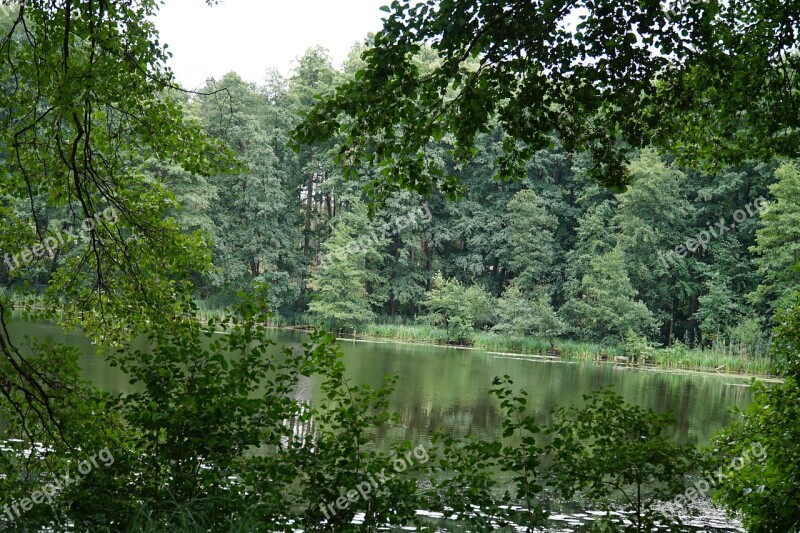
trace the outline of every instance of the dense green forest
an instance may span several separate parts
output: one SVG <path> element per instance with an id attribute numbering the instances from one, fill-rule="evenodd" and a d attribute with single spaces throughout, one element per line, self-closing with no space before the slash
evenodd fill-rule
<path id="1" fill-rule="evenodd" d="M 630 163 L 631 183 L 625 192 L 614 193 L 592 180 L 588 153 L 563 150 L 554 134 L 551 148 L 535 152 L 522 180 L 498 180 L 495 161 L 503 138 L 498 127 L 476 139 L 475 160 L 461 165 L 451 157 L 447 137 L 425 149 L 460 180 L 466 192 L 454 202 L 441 194 L 400 193 L 370 211 L 363 189 L 371 175 L 345 178 L 328 145 L 287 147 L 291 131 L 314 102 L 357 71 L 362 47 L 357 47 L 343 72 L 335 70 L 323 49 L 311 49 L 297 61 L 295 72 L 288 80 L 273 72 L 260 86 L 246 83 L 233 73 L 214 81 L 185 103 L 187 113 L 214 138 L 230 146 L 242 165 L 237 171 L 208 178 L 153 160 L 141 162 L 141 173 L 170 190 L 181 207 L 170 213 L 185 232 L 199 231 L 213 246 L 213 271 L 192 274 L 198 297 L 209 309 L 222 309 L 255 282 L 268 283 L 276 310 L 290 321 L 353 328 L 373 322 L 440 325 L 451 342 L 467 342 L 472 331 L 486 330 L 543 337 L 569 337 L 609 344 L 642 340 L 664 346 L 714 347 L 744 357 L 761 357 L 767 349 L 772 315 L 800 285 L 792 266 L 794 240 L 785 222 L 798 205 L 783 205 L 800 183 L 798 169 L 791 161 L 747 162 L 712 173 L 692 170 L 650 148 L 637 151 Z M 62 256 L 43 257 L 23 276 L 12 275 L 5 263 L 3 277 L 8 287 L 46 285 Z M 36 215 L 41 225 L 59 224 L 59 213 L 42 204 Z M 419 59 L 421 70 L 436 59 L 432 53 Z M 787 257 L 777 257 L 768 250 L 781 247 Z"/>
<path id="2" fill-rule="evenodd" d="M 170 56 L 154 28 L 157 0 L 0 0 L 0 485 L 0 529 L 12 531 L 218 531 L 539 530 L 560 505 L 601 510 L 585 531 L 681 531 L 692 510 L 670 508 L 712 497 L 752 532 L 796 532 L 800 526 L 800 357 L 800 112 L 799 7 L 767 0 L 670 4 L 629 0 L 392 2 L 380 31 L 355 47 L 340 70 L 321 47 L 306 51 L 288 78 L 272 71 L 254 85 L 232 72 L 194 92 L 180 88 L 169 68 Z M 495 422 L 496 434 L 431 432 L 422 443 L 398 439 L 381 448 L 376 438 L 404 425 L 389 399 L 401 375 L 387 373 L 379 386 L 350 382 L 336 334 L 345 332 L 549 352 L 549 358 L 584 352 L 622 362 L 663 362 L 680 353 L 680 365 L 776 374 L 777 380 L 751 383 L 752 404 L 704 447 L 670 437 L 675 419 L 628 402 L 613 390 L 598 390 L 535 416 L 528 394 L 508 374 L 488 381 L 484 415 Z M 88 355 L 110 368 L 127 387 L 106 390 L 87 379 Z M 49 334 L 19 335 L 19 323 L 81 333 L 92 354 Z M 299 345 L 275 345 L 274 324 L 310 326 Z"/>

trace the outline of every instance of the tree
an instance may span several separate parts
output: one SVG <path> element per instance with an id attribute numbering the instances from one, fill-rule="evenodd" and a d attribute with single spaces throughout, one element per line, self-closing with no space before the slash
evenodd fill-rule
<path id="1" fill-rule="evenodd" d="M 175 206 L 173 196 L 156 180 L 146 179 L 139 164 L 152 158 L 176 164 L 186 171 L 206 175 L 234 166 L 230 153 L 206 136 L 195 121 L 187 120 L 184 114 L 185 93 L 177 87 L 166 64 L 168 57 L 157 36 L 152 19 L 159 2 L 142 0 L 133 7 L 115 2 L 30 0 L 15 5 L 0 27 L 0 106 L 1 196 L 23 200 L 31 208 L 21 213 L 2 207 L 5 228 L 23 227 L 29 230 L 0 235 L 0 248 L 14 255 L 32 247 L 54 251 L 44 261 L 49 263 L 47 302 L 51 308 L 63 308 L 62 322 L 106 343 L 120 342 L 145 329 L 166 327 L 181 308 L 175 296 L 187 290 L 187 274 L 208 271 L 210 264 L 207 246 L 199 233 L 185 233 L 166 213 Z M 0 301 L 3 371 L 3 418 L 31 444 L 87 437 L 73 422 L 83 411 L 77 404 L 94 405 L 96 394 L 78 381 L 77 367 L 66 354 L 63 365 L 52 363 L 48 354 L 21 352 L 7 333 L 8 301 Z M 49 226 L 36 204 L 63 211 L 66 216 Z M 85 227 L 78 238 L 54 245 L 62 231 L 74 231 Z M 65 347 L 53 347 L 51 354 L 65 354 Z M 23 266 L 14 275 L 25 276 Z M 97 218 L 105 212 L 116 216 Z"/>
<path id="2" fill-rule="evenodd" d="M 775 317 L 780 324 L 776 329 L 773 351 L 785 378 L 784 382 L 775 384 L 753 383 L 754 399 L 745 411 L 738 413 L 738 419 L 716 437 L 709 449 L 712 460 L 731 471 L 721 479 L 715 498 L 728 509 L 742 514 L 745 527 L 755 533 L 778 531 L 796 531 L 800 526 L 797 510 L 800 506 L 800 386 L 800 356 L 800 306 L 796 304 Z"/>
<path id="3" fill-rule="evenodd" d="M 292 194 L 292 171 L 296 165 L 281 155 L 280 118 L 272 113 L 274 107 L 259 88 L 246 83 L 233 73 L 228 73 L 221 80 L 210 82 L 208 90 L 224 91 L 224 97 L 218 95 L 201 98 L 198 114 L 206 130 L 228 146 L 237 156 L 242 166 L 238 172 L 221 174 L 215 180 L 218 198 L 211 213 L 213 224 L 214 263 L 218 270 L 210 275 L 211 281 L 225 299 L 234 299 L 236 293 L 247 289 L 253 281 L 268 282 L 273 293 L 273 301 L 278 309 L 290 309 L 299 293 L 300 279 L 303 275 L 302 262 L 295 249 L 300 236 L 298 227 L 290 222 L 297 221 L 290 214 L 294 208 Z"/>
<path id="4" fill-rule="evenodd" d="M 548 213 L 540 197 L 533 190 L 521 190 L 508 204 L 509 221 L 506 230 L 506 237 L 510 244 L 512 253 L 510 265 L 516 274 L 516 283 L 526 291 L 532 291 L 535 285 L 545 285 L 557 278 L 557 274 L 554 270 L 556 247 L 554 233 L 559 223 L 556 217 Z"/>
<path id="5" fill-rule="evenodd" d="M 794 49 L 799 7 L 792 5 L 776 11 L 772 2 L 676 2 L 668 12 L 660 2 L 563 0 L 549 2 L 429 0 L 415 4 L 393 2 L 383 28 L 363 56 L 365 66 L 331 98 L 316 105 L 296 134 L 298 139 L 329 138 L 344 130 L 347 140 L 337 152 L 342 163 L 357 169 L 364 162 L 378 164 L 386 170 L 373 184 L 381 197 L 402 186 L 425 192 L 437 187 L 451 196 L 460 192 L 458 178 L 424 154 L 424 146 L 451 133 L 456 161 L 473 158 L 475 139 L 497 120 L 504 134 L 498 174 L 502 177 L 522 176 L 527 161 L 536 150 L 552 145 L 550 135 L 555 131 L 567 150 L 588 149 L 593 155 L 592 174 L 603 184 L 618 186 L 627 184 L 626 146 L 645 147 L 652 142 L 693 162 L 705 158 L 713 166 L 751 156 L 797 155 L 800 148 L 797 108 L 800 82 L 793 74 L 800 60 Z M 429 47 L 439 59 L 434 70 L 422 73 L 413 59 Z"/>
<path id="6" fill-rule="evenodd" d="M 630 527 L 623 527 L 623 531 L 652 531 L 657 524 L 663 524 L 667 519 L 657 508 L 657 503 L 670 501 L 684 490 L 684 483 L 697 467 L 699 457 L 692 444 L 678 445 L 664 436 L 665 429 L 675 422 L 671 415 L 659 414 L 625 403 L 622 397 L 607 389 L 584 397 L 587 403 L 581 407 L 554 409 L 554 422 L 548 431 L 553 437 L 549 450 L 554 458 L 551 468 L 555 478 L 555 486 L 568 500 L 578 491 L 583 491 L 591 500 L 602 503 L 609 511 L 614 497 L 623 496 L 623 506 L 630 512 Z"/>
<path id="7" fill-rule="evenodd" d="M 385 282 L 373 285 L 375 298 L 386 302 L 386 310 L 391 317 L 400 314 L 413 314 L 419 302 L 424 299 L 426 282 L 428 277 L 424 267 L 425 259 L 421 244 L 430 230 L 431 214 L 428 205 L 418 194 L 407 191 L 402 191 L 389 200 L 384 208 L 375 214 L 373 223 L 387 239 L 388 243 L 384 261 L 380 264 L 371 264 L 377 276 Z"/>
<path id="8" fill-rule="evenodd" d="M 312 254 L 312 241 L 319 227 L 317 218 L 319 214 L 317 207 L 321 205 L 321 188 L 328 179 L 333 167 L 331 159 L 327 154 L 331 147 L 330 143 L 311 143 L 296 147 L 300 171 L 297 191 L 304 204 L 303 252 L 309 258 Z M 294 111 L 294 117 L 298 118 L 314 105 L 318 97 L 332 93 L 337 79 L 337 72 L 333 69 L 327 49 L 320 47 L 309 48 L 299 59 L 289 83 L 288 96 Z M 327 200 L 330 206 L 331 199 L 329 192 Z"/>
<path id="9" fill-rule="evenodd" d="M 725 282 L 719 275 L 715 275 L 703 284 L 707 292 L 699 298 L 699 308 L 696 315 L 702 333 L 705 339 L 712 342 L 721 340 L 726 333 L 737 324 L 744 314 L 744 309 L 736 300 L 734 295 Z"/>
<path id="10" fill-rule="evenodd" d="M 718 463 L 729 469 L 728 475 L 721 479 L 715 498 L 730 510 L 742 513 L 744 526 L 753 533 L 764 533 L 776 531 L 796 531 L 800 525 L 797 510 L 800 506 L 800 463 L 797 459 L 800 454 L 800 387 L 794 377 L 790 377 L 783 383 L 767 387 L 762 384 L 755 385 L 753 402 L 737 421 L 718 435 L 711 449 L 712 456 Z M 748 453 L 749 450 L 762 450 L 758 454 Z"/>
<path id="11" fill-rule="evenodd" d="M 666 324 L 664 337 L 667 345 L 672 342 L 681 304 L 697 293 L 695 266 L 698 260 L 706 251 L 696 246 L 685 260 L 679 258 L 671 251 L 695 233 L 689 231 L 696 209 L 687 198 L 686 174 L 673 166 L 666 164 L 653 149 L 646 149 L 630 163 L 629 170 L 631 177 L 631 184 L 625 193 L 618 195 L 619 205 L 611 224 L 618 229 L 617 239 L 625 261 L 626 270 L 639 298 L 658 318 L 660 323 Z"/>
<path id="12" fill-rule="evenodd" d="M 343 214 L 334 224 L 331 235 L 324 243 L 321 263 L 313 273 L 309 285 L 314 292 L 313 299 L 308 309 L 322 320 L 335 328 L 353 328 L 374 318 L 372 307 L 374 302 L 366 288 L 370 275 L 366 262 L 369 257 L 380 258 L 378 249 L 382 244 L 382 237 L 371 234 L 365 206 L 356 205 L 354 210 Z"/>
<path id="13" fill-rule="evenodd" d="M 473 285 L 466 288 L 463 297 L 466 308 L 467 316 L 472 317 L 472 327 L 476 329 L 484 329 L 489 325 L 494 323 L 496 319 L 496 314 L 495 310 L 496 300 L 484 289 L 477 285 Z"/>
<path id="14" fill-rule="evenodd" d="M 565 303 L 565 310 L 573 319 L 575 325 L 586 333 L 602 341 L 609 339 L 624 340 L 632 335 L 639 336 L 648 333 L 652 330 L 653 320 L 651 313 L 641 301 L 635 300 L 637 293 L 631 284 L 626 271 L 620 250 L 614 250 L 596 259 L 593 263 L 590 273 L 584 276 L 580 285 L 580 293 Z"/>
<path id="15" fill-rule="evenodd" d="M 432 289 L 428 292 L 425 300 L 421 304 L 428 309 L 430 313 L 420 318 L 431 324 L 444 327 L 447 335 L 447 341 L 459 344 L 467 344 L 471 342 L 473 317 L 464 298 L 466 289 L 458 279 L 445 279 L 440 272 L 434 276 Z"/>
<path id="16" fill-rule="evenodd" d="M 9 179 L 4 183 L 7 194 L 42 197 L 51 206 L 68 206 L 74 223 L 90 217 L 110 206 L 118 212 L 118 223 L 97 225 L 76 260 L 58 264 L 50 293 L 82 305 L 89 316 L 95 307 L 102 307 L 103 324 L 81 324 L 89 330 L 95 327 L 107 334 L 119 328 L 112 322 L 125 321 L 131 306 L 160 314 L 168 306 L 174 289 L 168 280 L 182 278 L 182 273 L 208 268 L 204 247 L 197 235 L 183 235 L 164 215 L 173 200 L 158 182 L 143 179 L 135 164 L 151 157 L 178 164 L 185 169 L 203 175 L 231 166 L 227 153 L 203 134 L 197 124 L 184 117 L 185 95 L 174 85 L 171 73 L 165 66 L 167 58 L 150 19 L 157 9 L 157 2 L 145 0 L 135 10 L 104 2 L 71 1 L 52 3 L 38 0 L 19 4 L 6 32 L 0 38 L 2 65 L 0 107 L 5 110 L 0 143 L 10 152 L 4 163 Z M 44 241 L 49 229 L 36 223 L 35 240 Z M 140 236 L 135 245 L 126 239 L 133 231 Z M 30 212 L 28 217 L 36 222 L 38 213 Z M 87 283 L 73 283 L 77 275 Z M 174 257 L 173 262 L 160 261 L 164 257 Z M 12 243 L 1 243 L 4 250 Z"/>
<path id="17" fill-rule="evenodd" d="M 775 172 L 778 182 L 770 187 L 770 192 L 774 200 L 766 204 L 766 210 L 760 213 L 761 223 L 756 233 L 756 244 L 751 250 L 758 255 L 756 261 L 762 281 L 757 288 L 750 296 L 751 301 L 757 304 L 766 304 L 772 312 L 789 307 L 796 301 L 796 293 L 800 287 L 800 271 L 797 266 L 800 259 L 800 169 L 794 161 L 780 166 Z"/>
<path id="18" fill-rule="evenodd" d="M 800 506 L 800 394 L 800 307 L 796 293 L 791 305 L 780 311 L 775 318 L 777 325 L 771 354 L 778 363 L 778 370 L 785 378 L 783 383 L 769 384 L 753 383 L 754 400 L 732 425 L 721 432 L 710 447 L 710 453 L 720 464 L 734 466 L 735 474 L 723 477 L 715 497 L 728 509 L 742 514 L 744 524 L 748 530 L 757 533 L 775 531 L 796 531 L 800 526 L 797 510 Z M 790 167 L 781 172 L 791 182 L 796 181 L 796 170 Z M 785 202 L 787 188 L 783 179 L 778 190 Z M 771 210 L 766 213 L 773 222 L 780 217 Z M 776 213 L 787 217 L 787 205 Z M 748 453 L 749 460 L 743 459 L 749 450 L 758 450 L 758 454 Z"/>
<path id="19" fill-rule="evenodd" d="M 617 230 L 612 223 L 617 204 L 615 200 L 608 198 L 591 203 L 583 209 L 577 223 L 577 228 L 574 229 L 575 239 L 574 245 L 565 253 L 565 280 L 561 289 L 565 301 L 581 297 L 581 280 L 591 272 L 593 263 L 599 258 L 615 249 L 617 237 Z"/>
<path id="20" fill-rule="evenodd" d="M 527 295 L 520 290 L 516 283 L 512 283 L 506 290 L 498 302 L 498 324 L 493 327 L 493 331 L 509 333 L 516 335 L 533 335 L 546 338 L 554 349 L 554 339 L 567 331 L 567 325 L 558 315 L 551 305 L 549 296 L 545 290 L 530 291 Z"/>

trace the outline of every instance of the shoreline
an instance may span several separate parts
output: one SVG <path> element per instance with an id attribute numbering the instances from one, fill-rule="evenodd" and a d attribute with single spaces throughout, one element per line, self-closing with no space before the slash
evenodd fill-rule
<path id="1" fill-rule="evenodd" d="M 567 354 L 560 356 L 522 352 L 503 352 L 478 346 L 463 346 L 438 343 L 434 341 L 428 341 L 423 339 L 411 340 L 398 337 L 373 335 L 357 332 L 355 336 L 336 334 L 336 340 L 340 342 L 361 342 L 384 343 L 419 346 L 481 352 L 494 356 L 554 362 L 589 362 L 601 365 L 610 365 L 635 370 L 658 372 L 715 376 L 725 376 L 737 379 L 747 380 L 754 379 L 767 383 L 779 383 L 784 382 L 779 376 L 749 372 L 741 372 L 721 370 L 717 368 L 691 368 L 653 363 L 631 363 L 614 361 L 613 357 L 609 359 L 601 359 L 588 354 L 579 355 Z M 300 332 L 307 332 L 314 328 L 310 326 L 295 326 L 267 325 L 270 329 Z"/>
<path id="2" fill-rule="evenodd" d="M 337 341 L 377 342 L 390 342 L 396 344 L 416 345 L 470 351 L 481 351 L 491 355 L 536 360 L 571 362 L 582 361 L 614 365 L 625 368 L 674 373 L 700 374 L 720 376 L 730 376 L 737 379 L 755 379 L 768 383 L 779 383 L 783 381 L 779 376 L 768 373 L 744 370 L 729 370 L 717 360 L 703 366 L 702 361 L 688 364 L 675 364 L 670 361 L 659 361 L 657 356 L 653 362 L 635 363 L 624 357 L 620 360 L 612 353 L 607 353 L 605 358 L 584 350 L 568 350 L 560 349 L 571 344 L 576 345 L 590 346 L 592 343 L 577 341 L 564 341 L 555 344 L 557 355 L 505 348 L 498 345 L 481 345 L 479 338 L 473 346 L 444 344 L 433 339 L 421 337 L 412 338 L 376 333 L 374 328 L 387 327 L 399 327 L 376 324 L 369 324 L 364 327 L 373 331 L 354 331 L 354 335 L 344 335 L 340 332 L 335 333 Z M 278 330 L 308 332 L 316 327 L 311 325 L 289 325 L 277 323 L 264 323 L 266 327 Z M 544 342 L 539 339 L 531 337 L 498 337 L 498 339 L 514 340 L 518 342 Z M 197 318 L 202 323 L 206 323 L 210 317 L 207 311 L 198 311 Z M 715 356 L 711 351 L 697 350 L 694 354 Z M 398 326 L 412 331 L 423 328 L 417 326 Z M 664 347 L 653 350 L 656 355 L 665 353 Z M 29 307 L 14 302 L 13 309 Z M 601 349 L 600 345 L 592 345 Z M 512 343 L 500 343 L 506 345 Z"/>

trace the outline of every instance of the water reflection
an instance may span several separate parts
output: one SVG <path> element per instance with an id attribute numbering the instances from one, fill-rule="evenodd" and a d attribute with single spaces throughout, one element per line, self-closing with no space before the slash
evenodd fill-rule
<path id="1" fill-rule="evenodd" d="M 526 388 L 529 393 L 528 405 L 541 424 L 549 422 L 550 410 L 557 405 L 571 405 L 582 401 L 582 395 L 609 386 L 629 401 L 659 412 L 671 411 L 676 419 L 674 435 L 679 441 L 702 445 L 709 442 L 714 433 L 731 421 L 731 407 L 745 408 L 752 398 L 744 380 L 729 376 L 691 373 L 671 373 L 618 366 L 602 363 L 533 360 L 479 351 L 428 346 L 424 345 L 341 341 L 347 371 L 346 375 L 352 384 L 381 385 L 384 374 L 398 372 L 400 379 L 389 406 L 400 415 L 400 424 L 382 431 L 377 437 L 380 444 L 387 440 L 406 439 L 421 443 L 428 442 L 432 432 L 439 430 L 458 436 L 470 433 L 488 437 L 498 435 L 500 422 L 497 404 L 487 393 L 493 378 L 507 374 L 513 377 L 516 386 Z M 17 334 L 50 338 L 78 347 L 84 354 L 81 361 L 84 376 L 94 384 L 108 391 L 121 392 L 130 390 L 127 377 L 117 368 L 111 368 L 104 359 L 95 355 L 96 347 L 80 334 L 68 334 L 51 324 L 17 322 L 12 325 Z M 296 399 L 314 403 L 321 398 L 319 377 L 300 382 Z M 301 332 L 274 330 L 273 337 L 279 344 L 290 345 L 298 349 L 307 336 Z"/>

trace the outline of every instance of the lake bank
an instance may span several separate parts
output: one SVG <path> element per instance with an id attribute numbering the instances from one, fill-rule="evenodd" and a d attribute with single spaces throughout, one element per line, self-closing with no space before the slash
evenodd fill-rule
<path id="1" fill-rule="evenodd" d="M 351 333 L 341 331 L 336 334 L 342 339 L 381 340 L 466 350 L 473 349 L 515 355 L 544 357 L 549 356 L 564 360 L 578 360 L 607 362 L 645 368 L 654 368 L 667 370 L 692 371 L 780 381 L 773 371 L 775 363 L 768 355 L 756 357 L 732 354 L 726 351 L 692 348 L 680 343 L 672 347 L 657 348 L 642 346 L 634 356 L 630 348 L 617 345 L 602 345 L 595 342 L 558 338 L 553 339 L 553 348 L 548 340 L 531 336 L 517 336 L 477 330 L 473 335 L 471 345 L 455 345 L 444 342 L 447 337 L 445 329 L 427 325 L 387 324 L 363 324 Z M 307 321 L 299 323 L 277 315 L 266 325 L 279 329 L 306 331 L 315 327 Z M 212 318 L 219 321 L 224 315 L 223 311 L 206 309 L 198 311 L 198 317 L 203 323 Z M 31 308 L 39 309 L 34 300 L 13 301 L 15 309 Z"/>
<path id="2" fill-rule="evenodd" d="M 602 346 L 595 343 L 555 338 L 553 351 L 548 341 L 533 337 L 519 337 L 487 332 L 475 332 L 473 345 L 468 346 L 454 345 L 441 342 L 445 336 L 443 329 L 420 325 L 397 325 L 372 324 L 362 326 L 352 334 L 338 333 L 341 340 L 365 340 L 398 342 L 468 350 L 479 350 L 509 355 L 547 357 L 555 357 L 562 360 L 580 360 L 606 362 L 644 368 L 653 368 L 671 371 L 693 371 L 773 380 L 777 377 L 770 371 L 774 362 L 768 357 L 750 358 L 707 350 L 693 349 L 681 345 L 670 348 L 657 348 L 649 350 L 640 356 L 638 362 L 634 362 L 630 354 L 614 346 Z M 288 325 L 278 320 L 273 327 L 301 330 L 313 327 L 302 325 Z"/>

